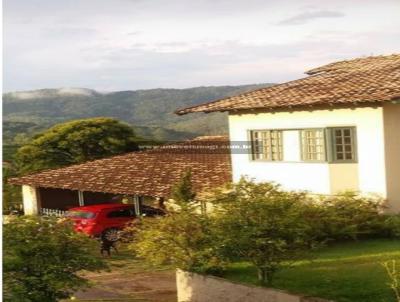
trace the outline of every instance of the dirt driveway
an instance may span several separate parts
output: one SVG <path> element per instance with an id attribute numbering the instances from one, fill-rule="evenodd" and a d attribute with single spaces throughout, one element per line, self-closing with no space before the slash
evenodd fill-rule
<path id="1" fill-rule="evenodd" d="M 83 275 L 93 283 L 93 286 L 87 290 L 77 292 L 74 296 L 76 301 L 126 302 L 130 301 L 157 302 L 177 302 L 176 292 L 175 273 L 176 272 L 159 268 L 151 268 L 146 267 L 139 261 L 134 259 L 132 255 L 126 251 L 121 251 L 118 255 L 114 255 L 108 260 L 110 267 L 110 271 L 96 273 L 90 272 Z"/>

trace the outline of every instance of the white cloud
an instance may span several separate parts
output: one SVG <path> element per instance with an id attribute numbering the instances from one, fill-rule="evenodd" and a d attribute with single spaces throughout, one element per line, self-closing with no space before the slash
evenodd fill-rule
<path id="1" fill-rule="evenodd" d="M 284 0 L 280 1 L 264 0 L 202 0 L 196 1 L 174 0 L 167 1 L 121 0 L 73 0 L 65 1 L 43 0 L 4 0 L 4 87 L 5 91 L 54 87 L 86 87 L 101 90 L 118 90 L 163 87 L 183 87 L 205 85 L 240 84 L 256 82 L 279 82 L 299 77 L 306 69 L 337 60 L 365 55 L 400 52 L 400 19 L 398 15 L 400 4 L 397 0 L 356 0 L 350 1 Z M 280 26 L 283 24 L 294 24 L 294 26 Z"/>
<path id="2" fill-rule="evenodd" d="M 340 18 L 345 16 L 345 14 L 341 12 L 335 11 L 326 11 L 322 10 L 324 11 L 310 11 L 298 14 L 289 18 L 283 20 L 278 23 L 280 25 L 297 25 L 304 24 L 310 21 L 318 19 L 331 18 Z"/>

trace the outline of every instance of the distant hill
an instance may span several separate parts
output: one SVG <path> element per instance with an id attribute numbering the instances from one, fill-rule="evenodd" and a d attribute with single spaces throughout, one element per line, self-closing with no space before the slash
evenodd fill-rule
<path id="1" fill-rule="evenodd" d="M 185 89 L 156 89 L 103 93 L 88 89 L 82 88 L 45 89 L 30 91 L 12 92 L 3 94 L 3 118 L 4 140 L 6 144 L 17 144 L 33 134 L 57 123 L 75 119 L 104 116 L 113 117 L 131 124 L 139 135 L 149 138 L 161 140 L 172 140 L 187 139 L 199 135 L 206 135 L 227 133 L 227 117 L 226 113 L 193 114 L 182 116 L 178 116 L 173 113 L 178 108 L 190 106 L 260 88 L 269 86 L 272 84 L 258 84 L 256 85 L 205 87 L 200 87 Z"/>

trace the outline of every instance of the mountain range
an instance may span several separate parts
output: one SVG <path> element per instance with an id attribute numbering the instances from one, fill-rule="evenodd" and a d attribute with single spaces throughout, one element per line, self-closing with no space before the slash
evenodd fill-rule
<path id="1" fill-rule="evenodd" d="M 248 91 L 273 85 L 269 83 L 237 86 L 225 86 L 199 87 L 184 89 L 157 89 L 111 92 L 106 93 L 84 88 L 43 89 L 30 91 L 11 92 L 3 94 L 3 139 L 5 144 L 18 145 L 32 135 L 55 124 L 69 120 L 103 116 L 116 118 L 133 126 L 137 134 L 143 137 L 164 141 L 188 139 L 200 135 L 227 134 L 227 113 L 193 114 L 182 116 L 178 116 L 173 113 L 176 109 L 194 105 L 234 95 Z"/>

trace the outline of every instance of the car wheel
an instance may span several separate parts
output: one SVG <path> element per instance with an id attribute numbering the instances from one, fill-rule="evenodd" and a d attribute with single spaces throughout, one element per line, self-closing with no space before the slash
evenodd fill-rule
<path id="1" fill-rule="evenodd" d="M 118 241 L 121 237 L 121 230 L 120 230 L 116 228 L 111 228 L 104 231 L 103 231 L 102 235 L 102 239 L 104 239 L 108 241 L 113 242 Z"/>

